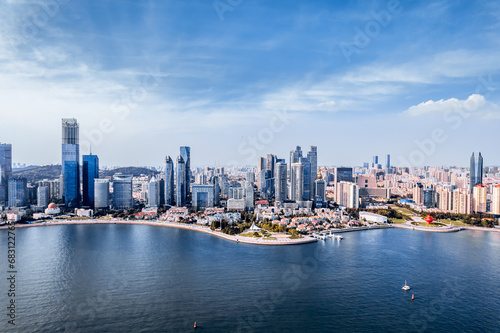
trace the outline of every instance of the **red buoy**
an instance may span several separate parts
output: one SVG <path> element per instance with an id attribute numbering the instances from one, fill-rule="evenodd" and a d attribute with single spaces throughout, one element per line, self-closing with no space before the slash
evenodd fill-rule
<path id="1" fill-rule="evenodd" d="M 198 323 L 194 322 L 194 328 L 197 328 L 197 324 Z"/>
<path id="2" fill-rule="evenodd" d="M 414 294 L 412 294 L 412 302 L 414 299 Z"/>

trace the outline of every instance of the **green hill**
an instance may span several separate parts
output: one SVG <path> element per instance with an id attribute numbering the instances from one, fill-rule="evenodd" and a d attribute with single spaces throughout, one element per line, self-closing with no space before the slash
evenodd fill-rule
<path id="1" fill-rule="evenodd" d="M 147 176 L 155 175 L 159 174 L 159 172 L 147 168 L 139 167 L 120 167 L 122 168 L 118 168 L 110 170 L 100 171 L 100 176 L 101 178 L 110 177 L 117 173 L 132 175 L 136 177 L 143 175 L 149 175 Z"/>
<path id="2" fill-rule="evenodd" d="M 27 170 L 21 171 L 14 171 L 12 176 L 26 178 L 30 182 L 34 182 L 46 179 L 55 179 L 60 177 L 61 171 L 61 165 L 45 165 L 47 166 L 42 166 Z"/>

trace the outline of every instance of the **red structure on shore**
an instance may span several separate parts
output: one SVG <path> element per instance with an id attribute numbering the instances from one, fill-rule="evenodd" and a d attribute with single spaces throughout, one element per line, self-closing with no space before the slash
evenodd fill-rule
<path id="1" fill-rule="evenodd" d="M 425 219 L 425 221 L 429 224 L 430 224 L 435 220 L 431 217 L 433 216 L 428 215 Z"/>

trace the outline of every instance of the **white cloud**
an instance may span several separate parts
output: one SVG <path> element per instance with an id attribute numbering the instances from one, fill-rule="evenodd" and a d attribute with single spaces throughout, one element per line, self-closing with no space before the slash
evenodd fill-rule
<path id="1" fill-rule="evenodd" d="M 498 119 L 500 116 L 500 105 L 487 101 L 484 96 L 477 94 L 471 94 L 466 100 L 462 100 L 455 98 L 443 99 L 436 101 L 430 100 L 411 107 L 403 112 L 401 114 L 413 117 L 417 117 L 426 115 L 447 114 L 453 112 L 466 112 L 471 115 L 475 115 L 483 119 Z"/>

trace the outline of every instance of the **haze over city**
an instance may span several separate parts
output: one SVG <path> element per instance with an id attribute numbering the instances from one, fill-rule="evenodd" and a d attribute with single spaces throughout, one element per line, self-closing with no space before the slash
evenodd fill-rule
<path id="1" fill-rule="evenodd" d="M 297 145 L 318 145 L 320 165 L 361 165 L 375 155 L 391 154 L 394 165 L 412 164 L 411 152 L 423 152 L 414 164 L 467 166 L 470 151 L 482 151 L 488 158 L 487 165 L 500 165 L 496 147 L 499 137 L 500 100 L 498 93 L 499 71 L 498 2 L 433 2 L 424 4 L 409 1 L 329 3 L 318 1 L 291 3 L 287 1 L 268 2 L 244 0 L 230 5 L 226 1 L 166 2 L 47 2 L 45 6 L 27 1 L 2 1 L 1 6 L 0 65 L 1 141 L 13 144 L 13 161 L 37 165 L 60 163 L 60 118 L 76 118 L 80 121 L 82 154 L 87 154 L 89 146 L 102 157 L 101 165 L 161 165 L 166 154 L 182 145 L 191 146 L 194 165 L 256 164 L 256 157 L 271 152 L 284 157 Z M 422 142 L 431 138 L 437 129 L 441 137 L 427 153 Z"/>

